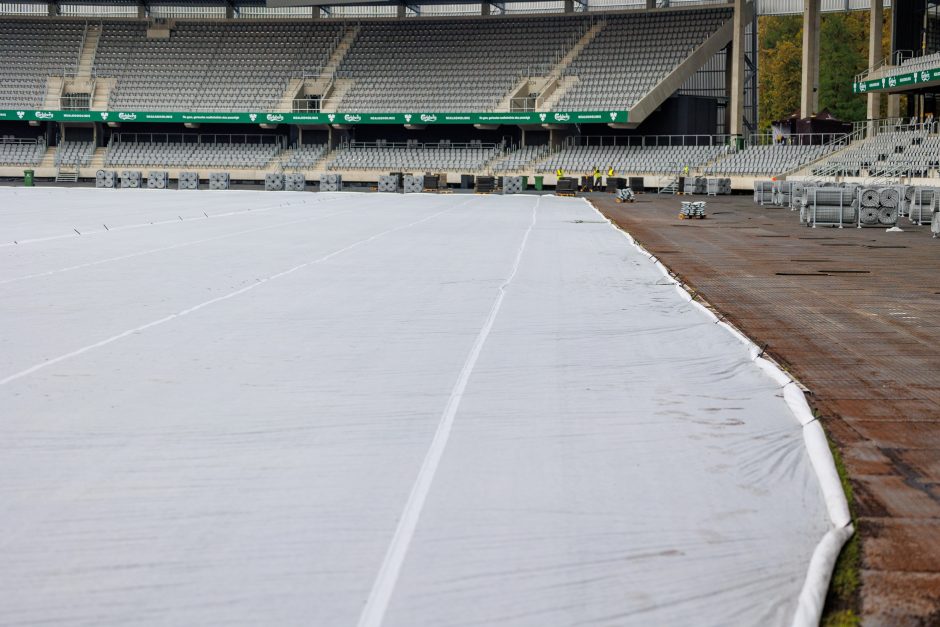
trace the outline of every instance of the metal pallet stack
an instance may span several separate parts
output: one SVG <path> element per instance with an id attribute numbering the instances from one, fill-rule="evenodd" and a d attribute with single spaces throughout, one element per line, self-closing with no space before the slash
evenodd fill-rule
<path id="1" fill-rule="evenodd" d="M 496 179 L 491 176 L 476 176 L 475 189 L 477 193 L 490 193 L 494 191 L 496 186 Z"/>
<path id="2" fill-rule="evenodd" d="M 149 171 L 147 178 L 147 189 L 167 189 L 169 182 L 168 171 Z"/>
<path id="3" fill-rule="evenodd" d="M 566 196 L 574 196 L 578 190 L 578 182 L 576 178 L 570 177 L 563 177 L 558 179 L 555 190 L 557 195 Z"/>
<path id="4" fill-rule="evenodd" d="M 342 188 L 342 176 L 337 173 L 330 173 L 328 174 L 323 174 L 320 181 L 320 192 L 339 192 Z"/>
<path id="5" fill-rule="evenodd" d="M 405 175 L 403 182 L 403 193 L 418 193 L 422 191 L 424 187 L 424 175 Z"/>
<path id="6" fill-rule="evenodd" d="M 184 171 L 179 173 L 178 180 L 178 189 L 183 190 L 194 190 L 198 189 L 199 181 L 198 173 L 191 171 Z"/>
<path id="7" fill-rule="evenodd" d="M 140 171 L 124 170 L 120 172 L 120 188 L 141 188 L 142 175 Z"/>
<path id="8" fill-rule="evenodd" d="M 705 210 L 706 206 L 706 202 L 702 201 L 682 201 L 679 216 L 680 219 L 704 219 L 706 216 Z"/>
<path id="9" fill-rule="evenodd" d="M 854 186 L 845 187 L 807 187 L 801 201 L 800 220 L 802 224 L 813 227 L 818 226 L 854 226 L 858 217 L 858 188 Z"/>
<path id="10" fill-rule="evenodd" d="M 384 193 L 397 193 L 399 190 L 399 181 L 398 176 L 394 175 L 379 175 L 377 190 Z"/>
<path id="11" fill-rule="evenodd" d="M 525 177 L 519 176 L 508 176 L 503 178 L 502 194 L 507 195 L 522 193 L 524 186 L 523 181 Z"/>
<path id="12" fill-rule="evenodd" d="M 289 191 L 300 192 L 305 191 L 306 183 L 305 175 L 302 173 L 288 173 L 284 175 L 284 190 Z"/>
<path id="13" fill-rule="evenodd" d="M 110 189 L 115 187 L 116 173 L 111 170 L 102 170 L 104 169 L 96 171 L 96 188 L 106 188 Z"/>
<path id="14" fill-rule="evenodd" d="M 226 190 L 230 189 L 230 173 L 226 172 L 209 173 L 209 190 Z"/>

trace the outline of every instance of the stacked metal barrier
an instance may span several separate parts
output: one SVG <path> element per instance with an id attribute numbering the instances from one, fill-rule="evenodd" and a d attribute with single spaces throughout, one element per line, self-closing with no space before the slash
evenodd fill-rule
<path id="1" fill-rule="evenodd" d="M 807 187 L 801 201 L 800 218 L 801 223 L 807 226 L 855 226 L 858 218 L 858 189 L 855 185 L 844 187 Z"/>
<path id="2" fill-rule="evenodd" d="M 209 190 L 226 190 L 230 189 L 230 173 L 226 172 L 209 173 Z"/>
<path id="3" fill-rule="evenodd" d="M 120 188 L 141 188 L 142 176 L 140 171 L 124 170 L 120 172 Z"/>
<path id="4" fill-rule="evenodd" d="M 424 188 L 424 175 L 405 175 L 403 183 L 403 193 L 420 193 Z"/>
<path id="5" fill-rule="evenodd" d="M 302 173 L 288 173 L 284 175 L 284 189 L 287 191 L 291 191 L 300 192 L 305 191 L 306 183 L 305 175 Z"/>
<path id="6" fill-rule="evenodd" d="M 772 192 L 773 198 L 772 203 L 777 206 L 790 206 L 792 195 L 793 182 L 789 181 L 779 180 L 772 183 Z"/>
<path id="7" fill-rule="evenodd" d="M 705 177 L 693 176 L 685 176 L 683 182 L 683 192 L 687 194 L 705 194 L 707 189 L 707 183 Z"/>
<path id="8" fill-rule="evenodd" d="M 377 190 L 380 192 L 391 193 L 395 193 L 399 191 L 399 183 L 398 176 L 394 175 L 379 175 Z"/>
<path id="9" fill-rule="evenodd" d="M 911 223 L 918 225 L 932 224 L 933 214 L 937 210 L 940 203 L 940 188 L 912 188 L 914 191 L 912 200 L 909 206 L 908 217 Z"/>
<path id="10" fill-rule="evenodd" d="M 285 188 L 285 181 L 284 174 L 279 172 L 270 172 L 265 174 L 264 183 L 264 187 L 265 191 L 283 191 Z"/>
<path id="11" fill-rule="evenodd" d="M 167 189 L 169 182 L 168 172 L 164 171 L 149 171 L 147 178 L 147 189 Z"/>
<path id="12" fill-rule="evenodd" d="M 102 170 L 104 169 L 96 171 L 96 188 L 114 188 L 117 177 L 115 172 L 111 170 Z"/>
<path id="13" fill-rule="evenodd" d="M 761 205 L 772 204 L 774 200 L 773 189 L 774 182 L 767 180 L 768 181 L 754 180 L 754 202 Z"/>
<path id="14" fill-rule="evenodd" d="M 507 176 L 503 178 L 503 183 L 502 192 L 504 195 L 508 195 L 521 193 L 524 189 L 524 177 L 520 176 Z"/>
<path id="15" fill-rule="evenodd" d="M 191 171 L 184 171 L 179 173 L 178 182 L 178 189 L 183 190 L 194 190 L 198 189 L 199 181 L 198 173 Z"/>
<path id="16" fill-rule="evenodd" d="M 731 195 L 731 183 L 729 178 L 706 178 L 706 194 L 714 196 L 721 195 Z"/>
<path id="17" fill-rule="evenodd" d="M 342 176 L 337 173 L 330 173 L 321 175 L 320 184 L 320 192 L 337 192 L 342 190 Z"/>
<path id="18" fill-rule="evenodd" d="M 791 210 L 795 210 L 799 209 L 807 187 L 805 183 L 800 181 L 794 181 L 791 186 L 789 206 Z"/>

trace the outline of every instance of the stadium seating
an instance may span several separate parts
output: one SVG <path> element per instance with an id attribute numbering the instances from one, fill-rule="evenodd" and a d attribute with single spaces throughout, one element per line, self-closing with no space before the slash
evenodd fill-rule
<path id="1" fill-rule="evenodd" d="M 655 146 L 625 145 L 613 146 L 571 145 L 535 164 L 536 172 L 553 172 L 559 168 L 569 173 L 590 172 L 596 167 L 604 171 L 611 165 L 619 174 L 674 174 L 686 167 L 692 169 L 701 167 L 719 156 L 726 147 L 718 145 L 710 146 Z"/>
<path id="2" fill-rule="evenodd" d="M 118 79 L 108 108 L 149 111 L 232 111 L 273 110 L 281 99 L 292 76 L 298 76 L 305 70 L 316 70 L 324 65 L 344 32 L 343 23 L 278 22 L 220 23 L 179 21 L 170 39 L 147 39 L 146 25 L 140 22 L 108 22 L 104 25 L 96 57 L 96 71 L 99 76 L 110 76 Z"/>
<path id="3" fill-rule="evenodd" d="M 90 141 L 65 141 L 59 144 L 55 157 L 55 164 L 58 166 L 84 166 L 89 164 L 95 148 L 94 143 Z"/>
<path id="4" fill-rule="evenodd" d="M 48 19 L 38 20 L 13 20 L 0 22 L 0 58 L 3 62 L 0 66 L 0 109 L 16 109 L 20 108 L 35 109 L 42 107 L 46 90 L 46 84 L 48 76 L 61 76 L 66 72 L 75 72 L 78 63 L 85 26 L 84 22 Z"/>
<path id="5" fill-rule="evenodd" d="M 37 165 L 42 159 L 46 150 L 46 143 L 41 139 L 26 139 L 9 136 L 0 137 L 0 165 Z"/>
<path id="6" fill-rule="evenodd" d="M 658 83 L 732 16 L 731 10 L 722 8 L 691 12 L 685 11 L 671 13 L 609 16 L 605 27 L 565 71 L 565 75 L 576 76 L 580 79 L 559 101 L 553 109 L 564 111 L 629 108 Z"/>
<path id="7" fill-rule="evenodd" d="M 523 75 L 541 76 L 575 44 L 591 23 L 585 18 L 542 17 L 510 20 L 472 20 L 405 22 L 380 22 L 364 24 L 354 45 L 339 68 L 338 76 L 356 81 L 339 106 L 345 110 L 370 112 L 393 111 L 490 111 Z"/>
<path id="8" fill-rule="evenodd" d="M 310 21 L 212 21 L 178 20 L 168 38 L 147 38 L 147 22 L 136 20 L 104 20 L 94 57 L 94 76 L 115 79 L 107 108 L 136 111 L 271 111 L 283 101 L 291 78 L 319 74 L 347 33 L 358 32 L 335 75 L 351 82 L 334 106 L 348 111 L 371 112 L 406 111 L 492 111 L 524 77 L 543 77 L 558 72 L 580 78 L 553 108 L 557 110 L 622 109 L 637 101 L 731 16 L 729 8 L 612 15 L 601 21 L 582 15 L 433 20 L 376 20 L 357 25 L 336 20 Z M 72 73 L 77 69 L 87 23 L 73 20 L 10 20 L 0 22 L 0 50 L 6 59 L 17 59 L 0 68 L 0 108 L 41 107 L 44 99 L 47 77 Z M 578 55 L 571 51 L 593 25 L 604 27 Z M 568 68 L 559 63 L 571 52 L 574 56 Z"/>
<path id="9" fill-rule="evenodd" d="M 500 154 L 501 148 L 494 144 L 451 144 L 443 142 L 435 144 L 394 144 L 358 143 L 354 142 L 335 151 L 328 165 L 328 169 L 335 170 L 353 169 L 358 170 L 411 171 L 446 171 L 453 172 L 482 170 L 489 161 Z"/>
<path id="10" fill-rule="evenodd" d="M 877 72 L 872 74 L 872 78 L 884 76 L 887 77 L 934 69 L 940 66 L 940 52 L 930 54 L 911 58 L 903 60 L 898 65 L 890 67 L 886 67 Z"/>
<path id="11" fill-rule="evenodd" d="M 292 153 L 289 158 L 284 161 L 282 165 L 288 168 L 308 168 L 313 166 L 327 154 L 328 150 L 328 145 L 324 144 L 304 144 L 294 148 Z"/>
<path id="12" fill-rule="evenodd" d="M 534 161 L 544 157 L 550 152 L 550 148 L 547 144 L 540 146 L 530 146 L 522 147 L 507 154 L 505 158 L 495 163 L 492 169 L 496 172 L 512 172 L 522 170 Z"/>
<path id="13" fill-rule="evenodd" d="M 936 172 L 940 166 L 940 137 L 929 129 L 917 127 L 906 130 L 883 132 L 861 141 L 854 143 L 847 149 L 816 165 L 812 169 L 813 175 L 828 176 L 873 176 L 891 178 L 906 176 L 924 177 Z"/>
<path id="14" fill-rule="evenodd" d="M 809 161 L 817 159 L 835 150 L 835 146 L 813 145 L 798 145 L 770 144 L 747 147 L 742 150 L 729 153 L 705 169 L 705 174 L 744 175 L 772 175 L 786 173 Z"/>
<path id="15" fill-rule="evenodd" d="M 258 169 L 266 167 L 277 156 L 281 149 L 280 143 L 250 138 L 237 142 L 226 136 L 209 136 L 202 141 L 197 141 L 198 135 L 176 136 L 179 140 L 158 142 L 139 140 L 133 136 L 125 138 L 119 135 L 112 139 L 105 158 L 105 165 L 111 167 L 137 166 L 166 167 L 229 167 Z M 245 136 L 232 136 L 238 138 Z"/>

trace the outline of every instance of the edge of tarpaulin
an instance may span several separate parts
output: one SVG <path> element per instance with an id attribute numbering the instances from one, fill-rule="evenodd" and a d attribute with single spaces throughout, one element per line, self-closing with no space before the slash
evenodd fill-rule
<path id="1" fill-rule="evenodd" d="M 817 544 L 811 557 L 792 622 L 793 627 L 817 626 L 820 622 L 831 577 L 842 546 L 854 532 L 848 505 L 828 442 L 820 424 L 813 415 L 805 396 L 794 379 L 772 362 L 762 357 L 762 349 L 738 329 L 717 317 L 713 312 L 698 302 L 656 257 L 637 242 L 631 234 L 619 227 L 586 199 L 581 199 L 613 228 L 624 236 L 638 251 L 646 256 L 674 286 L 678 294 L 689 298 L 689 302 L 746 346 L 751 359 L 762 371 L 781 386 L 785 402 L 793 415 L 801 423 L 805 447 L 821 489 L 830 520 L 830 528 Z"/>

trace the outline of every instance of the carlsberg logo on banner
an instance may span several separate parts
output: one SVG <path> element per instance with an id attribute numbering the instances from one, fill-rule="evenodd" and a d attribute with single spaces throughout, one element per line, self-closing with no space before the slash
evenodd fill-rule
<path id="1" fill-rule="evenodd" d="M 137 119 L 137 115 L 134 113 L 119 113 L 118 116 L 119 119 L 127 121 L 133 121 Z"/>
<path id="2" fill-rule="evenodd" d="M 54 116 L 54 114 L 50 112 L 38 111 L 36 111 L 34 115 L 38 119 L 52 119 Z"/>
<path id="3" fill-rule="evenodd" d="M 570 115 L 563 113 L 558 113 L 554 114 L 554 120 L 557 121 L 562 122 L 570 120 Z"/>
<path id="4" fill-rule="evenodd" d="M 268 114 L 267 113 L 266 118 L 269 122 L 280 122 L 284 120 L 284 116 L 279 114 Z"/>
<path id="5" fill-rule="evenodd" d="M 419 119 L 423 122 L 433 122 L 437 121 L 437 116 L 432 114 L 421 114 Z"/>
<path id="6" fill-rule="evenodd" d="M 361 116 L 356 114 L 345 114 L 343 119 L 347 122 L 351 122 L 352 123 L 361 121 Z"/>

